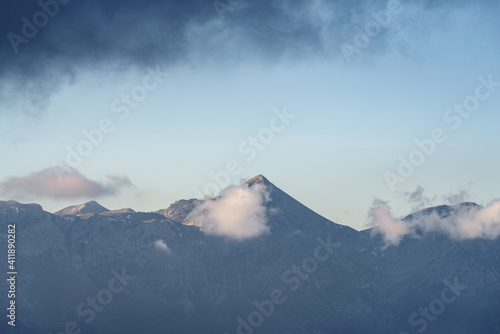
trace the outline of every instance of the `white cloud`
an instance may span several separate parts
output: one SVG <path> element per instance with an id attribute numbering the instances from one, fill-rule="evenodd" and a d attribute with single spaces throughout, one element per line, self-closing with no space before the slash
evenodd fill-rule
<path id="1" fill-rule="evenodd" d="M 394 217 L 391 212 L 391 208 L 386 203 L 376 199 L 370 213 L 371 222 L 374 227 L 373 233 L 382 235 L 387 246 L 392 245 L 398 245 L 402 239 L 407 235 L 415 235 L 414 232 L 418 229 L 424 232 L 441 232 L 456 240 L 462 240 L 479 238 L 486 239 L 495 239 L 500 237 L 500 200 L 493 201 L 486 207 L 477 207 L 464 205 L 453 207 L 450 215 L 443 218 L 437 212 L 424 212 L 414 215 L 411 219 L 403 221 Z"/>
<path id="2" fill-rule="evenodd" d="M 265 206 L 266 202 L 270 201 L 270 197 L 262 184 L 255 184 L 251 186 L 245 184 L 238 187 L 233 186 L 223 190 L 220 196 L 214 199 L 208 199 L 201 203 L 197 208 L 191 218 L 205 233 L 214 235 L 225 236 L 234 239 L 241 240 L 256 237 L 269 232 L 269 227 L 267 224 L 267 210 Z"/>
<path id="3" fill-rule="evenodd" d="M 500 200 L 497 200 L 490 203 L 487 207 L 474 209 L 464 213 L 452 220 L 453 224 L 444 224 L 451 236 L 457 239 L 470 239 L 474 238 L 495 239 L 500 236 Z"/>
<path id="4" fill-rule="evenodd" d="M 158 240 L 156 240 L 154 244 L 156 248 L 167 253 L 168 255 L 172 255 L 172 251 L 171 250 L 168 246 L 164 240 L 160 239 Z"/>
<path id="5" fill-rule="evenodd" d="M 387 245 L 398 245 L 403 237 L 411 232 L 408 224 L 396 218 L 392 215 L 390 206 L 385 202 L 379 200 L 375 200 L 371 209 L 370 208 L 371 224 L 376 226 L 373 231 L 382 235 Z"/>

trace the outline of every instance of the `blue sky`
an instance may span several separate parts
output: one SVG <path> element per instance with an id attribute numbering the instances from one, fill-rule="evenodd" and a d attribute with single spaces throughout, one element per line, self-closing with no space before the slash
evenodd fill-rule
<path id="1" fill-rule="evenodd" d="M 237 161 L 242 170 L 231 178 L 230 183 L 237 184 L 242 180 L 262 173 L 273 183 L 312 209 L 338 223 L 362 229 L 367 221 L 367 215 L 375 197 L 388 201 L 400 216 L 409 213 L 418 203 L 409 201 L 409 195 L 421 185 L 433 204 L 447 203 L 447 196 L 462 192 L 462 199 L 486 204 L 499 196 L 495 181 L 500 160 L 497 154 L 500 95 L 500 86 L 455 130 L 443 118 L 446 110 L 474 95 L 481 77 L 500 82 L 498 4 L 488 1 L 471 4 L 446 2 L 436 4 L 402 1 L 403 10 L 348 62 L 341 50 L 342 43 L 353 43 L 357 29 L 374 20 L 371 12 L 387 9 L 387 2 L 377 1 L 370 4 L 318 1 L 300 5 L 301 11 L 276 0 L 270 13 L 259 3 L 244 2 L 220 19 L 213 8 L 181 12 L 187 19 L 183 25 L 181 45 L 173 61 L 169 50 L 176 45 L 170 38 L 164 41 L 145 24 L 138 24 L 139 37 L 128 35 L 118 42 L 107 41 L 110 50 L 95 49 L 89 42 L 81 56 L 71 56 L 72 46 L 58 39 L 59 49 L 68 53 L 52 55 L 50 47 L 72 14 L 71 8 L 58 14 L 48 26 L 16 55 L 2 56 L 12 67 L 1 66 L 2 106 L 0 116 L 0 151 L 3 157 L 0 172 L 0 198 L 39 203 L 49 212 L 94 198 L 108 208 L 130 207 L 143 211 L 160 209 L 181 198 L 192 198 L 212 180 L 209 173 L 225 171 L 228 162 Z M 54 161 L 65 163 L 68 146 L 74 149 L 85 137 L 81 131 L 97 128 L 103 119 L 111 119 L 114 128 L 75 169 L 86 179 L 102 185 L 112 185 L 112 190 L 92 196 L 45 196 L 19 180 L 51 167 Z M 397 171 L 400 156 L 407 158 L 417 147 L 414 141 L 428 139 L 435 128 L 442 128 L 448 137 L 416 170 L 393 190 L 386 181 L 386 173 Z M 112 102 L 142 84 L 150 68 L 169 73 L 124 120 L 113 112 Z M 250 161 L 237 151 L 239 146 L 249 147 L 248 138 L 258 136 L 283 109 L 296 116 Z M 124 6 L 107 21 L 107 16 L 93 18 L 101 24 L 92 33 L 98 36 L 119 35 L 119 17 L 131 15 Z M 170 46 L 165 49 L 149 49 L 137 43 L 149 37 L 155 42 Z M 21 65 L 32 58 L 41 69 L 31 73 Z M 130 185 L 112 184 L 109 175 L 129 178 Z M 162 18 L 144 11 L 144 23 Z M 70 31 L 78 38 L 80 28 L 77 21 Z M 14 53 L 6 38 L 2 52 Z M 139 59 L 128 56 L 134 52 L 141 52 Z M 15 20 L 10 31 L 20 28 Z M 13 93 L 4 94 L 9 86 Z"/>

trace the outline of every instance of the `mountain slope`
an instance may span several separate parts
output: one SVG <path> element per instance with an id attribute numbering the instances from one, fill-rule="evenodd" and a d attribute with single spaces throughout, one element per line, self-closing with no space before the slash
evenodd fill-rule
<path id="1" fill-rule="evenodd" d="M 197 226 L 187 225 L 191 213 L 202 200 L 178 201 L 167 209 L 152 213 L 107 211 L 83 217 L 79 212 L 64 217 L 47 213 L 38 205 L 26 205 L 15 202 L 0 202 L 0 242 L 6 243 L 5 225 L 16 222 L 19 275 L 19 294 L 17 298 L 20 316 L 17 331 L 31 333 L 64 332 L 65 323 L 75 322 L 83 333 L 291 333 L 416 333 L 426 325 L 425 333 L 497 333 L 500 328 L 499 304 L 500 296 L 500 241 L 473 240 L 466 242 L 456 242 L 439 233 L 427 234 L 417 239 L 406 238 L 399 246 L 385 249 L 367 234 L 329 221 L 301 204 L 261 175 L 246 182 L 248 187 L 263 186 L 271 200 L 265 203 L 270 233 L 241 241 L 206 234 Z M 419 309 L 440 298 L 447 281 L 454 282 L 466 286 L 459 296 L 431 321 L 419 314 Z M 112 302 L 106 302 L 105 295 L 117 273 L 130 279 L 120 292 L 112 294 Z M 88 297 L 105 302 L 92 320 L 78 313 L 79 306 L 88 311 Z M 408 322 L 415 311 L 417 324 Z M 0 285 L 2 292 L 7 284 L 4 280 Z"/>

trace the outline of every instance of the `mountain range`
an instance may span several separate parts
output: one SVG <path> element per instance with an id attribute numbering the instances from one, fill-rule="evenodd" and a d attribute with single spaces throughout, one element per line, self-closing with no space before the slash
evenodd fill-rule
<path id="1" fill-rule="evenodd" d="M 500 241 L 479 239 L 459 241 L 437 231 L 406 237 L 396 246 L 387 246 L 373 230 L 358 231 L 331 221 L 314 212 L 259 175 L 239 187 L 263 189 L 269 198 L 261 202 L 266 214 L 266 232 L 254 237 L 237 239 L 211 233 L 200 221 L 200 210 L 210 199 L 179 200 L 167 208 L 153 212 L 137 212 L 128 208 L 110 211 L 94 201 L 65 208 L 53 214 L 45 211 L 39 204 L 23 204 L 13 201 L 0 201 L 0 242 L 6 246 L 8 225 L 16 225 L 17 296 L 16 328 L 2 324 L 2 333 L 143 333 L 211 333 L 229 334 L 238 333 L 393 334 L 433 333 L 448 334 L 473 333 L 500 334 Z M 444 220 L 455 211 L 478 206 L 473 203 L 463 203 L 456 206 L 440 206 L 409 214 L 403 221 L 409 222 L 419 215 L 435 211 Z M 8 282 L 2 279 L 1 290 L 8 291 Z M 8 304 L 6 293 L 2 293 L 3 306 Z"/>

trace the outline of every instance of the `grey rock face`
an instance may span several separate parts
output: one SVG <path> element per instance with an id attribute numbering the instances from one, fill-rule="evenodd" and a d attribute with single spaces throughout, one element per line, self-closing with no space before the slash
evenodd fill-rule
<path id="1" fill-rule="evenodd" d="M 171 205 L 166 209 L 155 211 L 155 212 L 168 218 L 176 222 L 181 222 L 195 209 L 196 205 L 202 201 L 195 199 L 191 199 L 189 200 L 181 200 L 177 201 Z"/>

